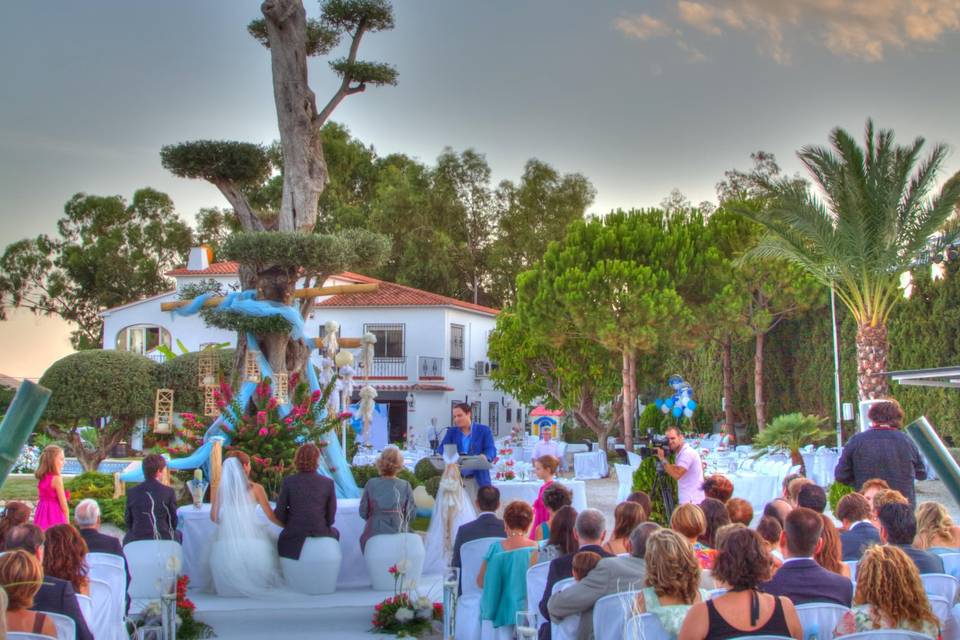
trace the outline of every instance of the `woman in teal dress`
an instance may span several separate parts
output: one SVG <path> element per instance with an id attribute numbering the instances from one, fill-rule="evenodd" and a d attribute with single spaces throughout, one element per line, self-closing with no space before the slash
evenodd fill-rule
<path id="1" fill-rule="evenodd" d="M 700 565 L 686 539 L 677 532 L 667 529 L 659 529 L 649 536 L 646 548 L 646 587 L 637 595 L 636 604 L 637 613 L 651 613 L 656 615 L 668 636 L 675 639 L 691 606 L 709 598 L 707 591 L 699 588 L 701 572 Z"/>
<path id="2" fill-rule="evenodd" d="M 516 612 L 526 610 L 526 573 L 528 568 L 536 562 L 538 544 L 527 536 L 533 520 L 533 510 L 528 503 L 513 501 L 506 506 L 503 516 L 506 539 L 492 544 L 485 556 L 478 575 L 477 583 L 483 590 L 481 600 L 481 620 L 490 620 L 495 628 L 515 625 Z"/>

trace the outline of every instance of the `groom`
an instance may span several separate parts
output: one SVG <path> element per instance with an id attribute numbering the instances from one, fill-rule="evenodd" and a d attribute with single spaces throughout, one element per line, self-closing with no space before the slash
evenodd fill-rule
<path id="1" fill-rule="evenodd" d="M 445 444 L 452 444 L 456 445 L 458 453 L 465 455 L 485 455 L 491 463 L 496 455 L 496 448 L 492 434 L 488 426 L 472 422 L 472 407 L 466 403 L 459 403 L 454 406 L 453 413 L 454 426 L 447 429 L 445 435 L 436 452 L 442 455 Z M 489 470 L 461 470 L 465 489 L 472 500 L 476 500 L 478 487 L 491 485 Z"/>

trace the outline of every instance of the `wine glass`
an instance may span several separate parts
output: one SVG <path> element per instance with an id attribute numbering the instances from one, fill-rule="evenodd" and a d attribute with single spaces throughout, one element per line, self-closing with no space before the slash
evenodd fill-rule
<path id="1" fill-rule="evenodd" d="M 535 640 L 538 634 L 537 625 L 537 619 L 535 613 L 531 611 L 518 611 L 516 614 L 516 636 L 517 640 Z"/>

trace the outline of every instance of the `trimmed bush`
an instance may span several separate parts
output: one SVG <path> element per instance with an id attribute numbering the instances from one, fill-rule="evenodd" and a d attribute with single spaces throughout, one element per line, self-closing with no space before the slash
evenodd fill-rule
<path id="1" fill-rule="evenodd" d="M 351 471 L 358 486 L 362 489 L 371 478 L 379 477 L 379 472 L 376 465 L 369 465 L 351 466 Z M 405 468 L 398 473 L 397 477 L 409 482 L 413 489 L 422 484 L 412 472 Z"/>
<path id="2" fill-rule="evenodd" d="M 442 479 L 441 476 L 435 476 L 426 480 L 424 484 L 425 488 L 427 492 L 431 497 L 436 498 L 439 489 L 439 485 Z"/>
<path id="3" fill-rule="evenodd" d="M 828 490 L 828 501 L 831 513 L 835 512 L 840 500 L 845 496 L 855 491 L 853 487 L 839 482 L 834 482 Z"/>
<path id="4" fill-rule="evenodd" d="M 69 506 L 71 513 L 75 512 L 76 506 L 84 499 L 91 498 L 97 501 L 101 510 L 101 521 L 125 530 L 125 517 L 126 497 L 113 498 L 114 483 L 112 475 L 95 472 L 85 472 L 65 482 L 65 487 L 70 493 Z"/>
<path id="5" fill-rule="evenodd" d="M 191 352 L 161 363 L 157 370 L 157 388 L 174 389 L 174 404 L 176 412 L 190 412 L 203 415 L 204 403 L 202 390 L 198 385 L 198 372 L 199 352 Z M 235 349 L 217 349 L 216 353 L 217 357 L 217 367 L 219 374 L 225 381 L 229 381 L 233 369 L 235 357 Z"/>
<path id="6" fill-rule="evenodd" d="M 415 465 L 414 474 L 421 483 L 425 483 L 429 479 L 433 477 L 442 475 L 442 472 L 434 466 L 432 462 L 428 459 L 424 458 Z"/>

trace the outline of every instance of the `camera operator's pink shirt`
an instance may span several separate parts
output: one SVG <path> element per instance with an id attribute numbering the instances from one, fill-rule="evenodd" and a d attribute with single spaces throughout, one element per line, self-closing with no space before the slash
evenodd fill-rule
<path id="1" fill-rule="evenodd" d="M 703 468 L 699 454 L 688 444 L 684 443 L 680 450 L 676 455 L 674 464 L 687 470 L 678 481 L 678 504 L 691 503 L 699 505 L 706 497 L 702 488 L 703 482 Z"/>

